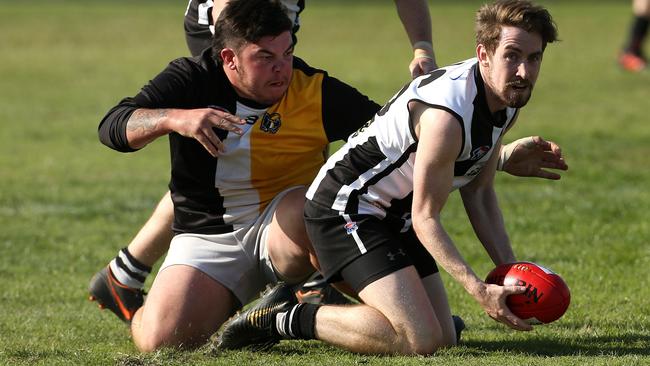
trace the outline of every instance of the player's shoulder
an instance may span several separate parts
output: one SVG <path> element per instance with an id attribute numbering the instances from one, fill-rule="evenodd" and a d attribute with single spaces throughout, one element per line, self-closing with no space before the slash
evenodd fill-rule
<path id="1" fill-rule="evenodd" d="M 294 71 L 298 71 L 308 76 L 312 76 L 318 74 L 327 75 L 327 72 L 325 70 L 314 67 L 310 65 L 304 60 L 298 57 L 294 56 L 293 59 L 293 67 Z"/>
<path id="2" fill-rule="evenodd" d="M 418 88 L 424 88 L 431 84 L 435 85 L 428 88 L 432 89 L 447 85 L 450 87 L 462 88 L 468 86 L 467 81 L 473 81 L 475 67 L 477 64 L 477 58 L 473 58 L 455 63 L 438 69 L 417 78 L 415 83 Z"/>
<path id="3" fill-rule="evenodd" d="M 476 93 L 475 71 L 477 63 L 476 57 L 447 66 L 438 69 L 417 78 L 411 83 L 411 90 L 414 95 L 413 99 L 420 99 L 427 104 L 440 105 L 456 110 L 460 108 L 467 102 L 473 100 Z"/>

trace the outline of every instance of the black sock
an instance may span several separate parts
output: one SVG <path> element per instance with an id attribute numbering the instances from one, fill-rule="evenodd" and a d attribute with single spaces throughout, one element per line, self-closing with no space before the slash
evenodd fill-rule
<path id="1" fill-rule="evenodd" d="M 628 43 L 625 48 L 625 51 L 632 53 L 638 56 L 642 56 L 642 51 L 641 51 L 643 42 L 647 34 L 650 22 L 650 19 L 646 17 L 636 16 L 631 26 L 629 39 Z"/>
<path id="2" fill-rule="evenodd" d="M 276 319 L 276 330 L 283 338 L 302 339 L 308 340 L 311 339 L 315 339 L 315 321 L 316 313 L 320 306 L 315 304 L 306 303 L 302 303 L 292 307 L 288 311 L 277 314 Z"/>

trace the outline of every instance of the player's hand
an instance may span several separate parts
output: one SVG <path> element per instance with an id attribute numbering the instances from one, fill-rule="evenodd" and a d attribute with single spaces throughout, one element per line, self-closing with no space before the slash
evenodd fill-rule
<path id="1" fill-rule="evenodd" d="M 416 55 L 413 59 L 409 65 L 409 69 L 412 79 L 432 71 L 438 68 L 434 57 L 432 56 L 427 57 L 420 55 Z"/>
<path id="2" fill-rule="evenodd" d="M 519 294 L 526 292 L 526 287 L 522 286 L 515 286 L 511 285 L 507 286 L 502 286 L 490 284 L 485 284 L 485 287 L 477 299 L 487 314 L 496 321 L 503 323 L 513 329 L 523 331 L 531 331 L 533 327 L 510 311 L 506 304 L 506 299 L 508 295 Z"/>
<path id="3" fill-rule="evenodd" d="M 502 147 L 500 158 L 502 161 L 502 170 L 512 175 L 523 177 L 536 177 L 554 180 L 560 179 L 561 175 L 544 169 L 555 169 L 567 171 L 568 167 L 562 155 L 561 148 L 554 141 L 546 141 L 539 136 L 532 136 L 530 137 L 522 138 Z"/>
<path id="4" fill-rule="evenodd" d="M 245 121 L 227 112 L 218 109 L 209 108 L 182 110 L 174 110 L 169 114 L 170 122 L 170 129 L 186 137 L 192 138 L 196 140 L 215 158 L 226 151 L 225 146 L 217 136 L 213 128 L 216 128 L 241 135 L 243 131 L 239 126 L 245 124 Z"/>

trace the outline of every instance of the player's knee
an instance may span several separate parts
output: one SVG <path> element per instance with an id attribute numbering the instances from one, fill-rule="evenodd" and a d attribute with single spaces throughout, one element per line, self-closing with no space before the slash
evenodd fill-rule
<path id="1" fill-rule="evenodd" d="M 162 333 L 149 330 L 146 331 L 134 332 L 133 337 L 134 342 L 139 351 L 145 353 L 150 353 L 158 350 L 164 347 L 169 345 L 169 340 Z"/>
<path id="2" fill-rule="evenodd" d="M 424 334 L 420 334 L 410 340 L 410 347 L 409 354 L 425 355 L 429 355 L 435 353 L 439 348 L 443 347 L 443 343 L 442 338 L 439 333 L 433 332 L 427 332 Z"/>
<path id="3" fill-rule="evenodd" d="M 435 353 L 438 349 L 446 346 L 441 331 L 432 324 L 425 326 L 421 326 L 422 324 L 419 326 L 413 327 L 407 331 L 401 332 L 404 334 L 398 334 L 398 338 L 403 339 L 402 348 L 401 353 L 405 354 L 428 355 Z"/>
<path id="4" fill-rule="evenodd" d="M 187 334 L 187 332 L 179 329 L 178 324 L 174 324 L 164 321 L 164 319 L 155 319 L 150 316 L 143 322 L 141 319 L 134 319 L 131 328 L 133 340 L 138 350 L 144 353 L 148 353 L 156 351 L 166 347 L 170 347 L 185 348 L 190 347 L 193 343 L 190 338 L 191 334 Z"/>

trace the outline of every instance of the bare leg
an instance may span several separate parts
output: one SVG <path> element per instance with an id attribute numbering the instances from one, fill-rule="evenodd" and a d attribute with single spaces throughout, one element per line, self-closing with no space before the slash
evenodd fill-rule
<path id="1" fill-rule="evenodd" d="M 183 265 L 175 265 L 166 268 L 159 272 L 155 279 L 144 306 L 137 311 L 133 320 L 131 328 L 134 341 L 137 347 L 144 352 L 151 352 L 166 346 L 189 348 L 200 346 L 235 312 L 238 302 L 230 290 L 195 268 Z"/>
<path id="2" fill-rule="evenodd" d="M 410 266 L 382 278 L 365 287 L 359 294 L 365 305 L 343 306 L 322 306 L 316 315 L 316 334 L 318 339 L 355 352 L 377 354 L 429 354 L 440 348 L 450 344 L 442 329 L 426 290 L 414 267 Z"/>
<path id="3" fill-rule="evenodd" d="M 443 342 L 446 345 L 456 345 L 456 330 L 452 318 L 451 310 L 448 301 L 445 289 L 441 278 L 440 273 L 435 273 L 422 279 L 423 284 L 427 292 L 428 296 L 441 327 L 442 332 Z"/>
<path id="4" fill-rule="evenodd" d="M 128 250 L 134 258 L 143 264 L 150 267 L 167 252 L 173 235 L 171 227 L 174 218 L 173 205 L 169 190 L 162 198 L 158 204 L 152 215 L 128 245 Z"/>
<path id="5" fill-rule="evenodd" d="M 315 269 L 312 263 L 310 252 L 313 253 L 313 248 L 306 232 L 303 216 L 303 209 L 305 201 L 305 188 L 300 188 L 289 192 L 282 198 L 274 214 L 268 234 L 267 243 L 270 257 L 274 267 L 282 279 L 290 283 L 297 283 L 307 278 Z"/>

